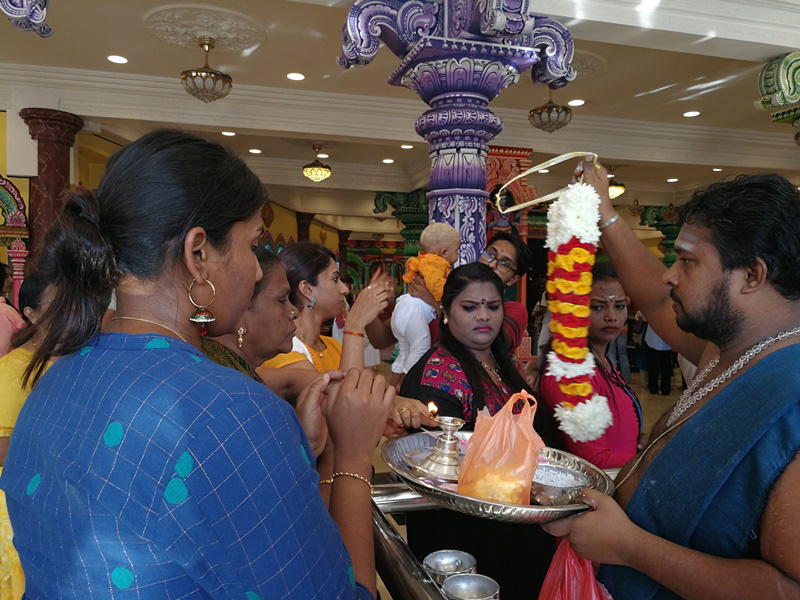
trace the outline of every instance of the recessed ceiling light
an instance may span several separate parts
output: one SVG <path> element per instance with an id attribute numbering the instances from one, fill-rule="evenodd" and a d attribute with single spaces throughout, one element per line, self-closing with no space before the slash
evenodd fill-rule
<path id="1" fill-rule="evenodd" d="M 106 58 L 110 61 L 110 62 L 118 64 L 126 64 L 128 61 L 128 59 L 122 56 L 116 55 L 111 55 Z"/>
<path id="2" fill-rule="evenodd" d="M 403 149 L 410 149 L 414 148 L 414 146 L 409 144 L 404 144 L 400 146 L 402 150 Z"/>
<path id="3" fill-rule="evenodd" d="M 680 181 L 676 178 L 670 178 L 666 180 L 669 183 L 674 183 Z"/>
<path id="4" fill-rule="evenodd" d="M 573 107 L 577 107 L 582 106 L 585 104 L 585 100 L 580 99 L 576 99 L 574 100 L 568 101 L 568 105 Z"/>
<path id="5" fill-rule="evenodd" d="M 712 171 L 716 172 L 720 172 L 723 170 L 720 168 L 713 168 Z"/>
<path id="6" fill-rule="evenodd" d="M 701 113 L 698 111 L 688 111 L 684 113 L 683 112 L 683 116 L 687 118 L 691 118 L 699 116 Z"/>
<path id="7" fill-rule="evenodd" d="M 612 177 L 613 179 L 613 174 L 609 173 L 607 174 L 607 178 L 611 179 Z"/>
<path id="8" fill-rule="evenodd" d="M 231 131 L 221 131 L 222 135 L 225 136 L 231 137 L 236 135 L 236 133 Z"/>
<path id="9" fill-rule="evenodd" d="M 287 78 L 294 81 L 300 81 L 305 79 L 304 75 L 300 73 L 287 73 Z"/>
<path id="10" fill-rule="evenodd" d="M 316 156 L 321 159 L 325 159 L 329 158 L 329 155 L 326 153 L 318 153 Z"/>
<path id="11" fill-rule="evenodd" d="M 388 159 L 383 159 L 382 163 L 383 162 L 385 164 L 390 164 L 394 163 L 394 160 L 392 159 L 386 158 Z"/>
<path id="12" fill-rule="evenodd" d="M 548 169 L 543 169 L 538 171 L 541 174 L 546 174 L 550 172 Z"/>
<path id="13" fill-rule="evenodd" d="M 262 150 L 254 148 L 252 149 L 251 149 L 248 151 L 252 154 L 261 154 L 262 152 Z"/>

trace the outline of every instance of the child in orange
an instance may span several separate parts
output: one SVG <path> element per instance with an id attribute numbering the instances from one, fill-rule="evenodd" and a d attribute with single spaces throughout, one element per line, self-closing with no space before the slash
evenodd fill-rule
<path id="1" fill-rule="evenodd" d="M 398 355 L 392 366 L 392 384 L 399 384 L 404 374 L 431 348 L 431 337 L 428 323 L 436 317 L 436 311 L 423 300 L 404 293 L 397 300 L 391 322 L 391 329 L 398 342 Z M 403 280 L 407 283 L 412 282 L 417 272 L 421 273 L 428 289 L 437 301 L 441 300 L 443 288 L 452 266 L 457 260 L 461 243 L 461 235 L 452 227 L 443 223 L 433 223 L 424 229 L 419 240 L 423 251 L 419 255 L 408 259 Z"/>

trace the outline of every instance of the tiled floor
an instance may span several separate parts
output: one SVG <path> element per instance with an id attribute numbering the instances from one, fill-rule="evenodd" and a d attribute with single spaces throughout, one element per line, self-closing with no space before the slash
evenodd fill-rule
<path id="1" fill-rule="evenodd" d="M 632 374 L 631 387 L 638 397 L 641 403 L 644 417 L 644 431 L 649 431 L 662 415 L 676 403 L 681 393 L 681 378 L 679 370 L 675 369 L 672 384 L 672 390 L 670 396 L 654 395 L 650 394 L 647 385 L 647 374 L 643 372 Z M 388 468 L 380 458 L 377 449 L 373 461 L 376 473 L 387 472 Z M 378 588 L 382 600 L 393 600 L 379 579 Z M 405 526 L 399 526 L 390 516 L 393 523 L 403 537 L 405 537 Z M 374 369 L 385 375 L 389 369 L 382 366 Z"/>

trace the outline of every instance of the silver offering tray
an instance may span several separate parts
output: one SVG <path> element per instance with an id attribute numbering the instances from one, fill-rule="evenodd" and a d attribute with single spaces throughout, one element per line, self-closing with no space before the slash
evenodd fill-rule
<path id="1" fill-rule="evenodd" d="M 587 504 L 569 504 L 557 506 L 531 505 L 510 505 L 483 500 L 460 494 L 456 490 L 456 484 L 452 481 L 430 477 L 419 470 L 419 463 L 411 462 L 416 457 L 427 457 L 431 452 L 437 440 L 428 433 L 418 433 L 408 436 L 387 440 L 381 448 L 381 456 L 385 463 L 413 490 L 422 496 L 443 507 L 470 515 L 499 521 L 523 523 L 546 523 L 577 514 L 590 509 Z M 569 453 L 546 447 L 540 452 L 540 464 L 548 464 L 572 471 L 579 477 L 588 479 L 588 486 L 608 495 L 614 493 L 614 484 L 609 476 L 592 464 Z M 459 432 L 458 436 L 464 438 L 470 436 L 470 432 Z"/>

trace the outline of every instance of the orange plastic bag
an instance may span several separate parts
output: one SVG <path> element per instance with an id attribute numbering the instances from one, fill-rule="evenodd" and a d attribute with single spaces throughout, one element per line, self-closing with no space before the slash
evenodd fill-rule
<path id="1" fill-rule="evenodd" d="M 525 391 L 514 395 L 493 417 L 482 412 L 478 414 L 474 429 L 459 471 L 458 492 L 465 495 L 506 504 L 529 505 L 532 480 L 538 464 L 539 453 L 545 444 L 532 427 L 538 401 Z M 521 401 L 524 405 L 518 414 L 513 413 L 514 406 Z"/>
<path id="2" fill-rule="evenodd" d="M 614 600 L 604 586 L 596 580 L 592 563 L 587 559 L 580 557 L 565 538 L 557 548 L 539 594 L 539 600 Z"/>

